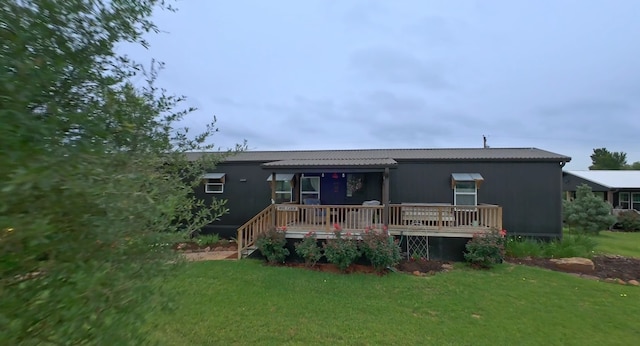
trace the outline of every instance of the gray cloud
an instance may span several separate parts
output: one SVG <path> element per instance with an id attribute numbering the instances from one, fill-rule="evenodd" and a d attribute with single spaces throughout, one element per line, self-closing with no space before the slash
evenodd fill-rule
<path id="1" fill-rule="evenodd" d="M 429 90 L 436 90 L 449 89 L 453 86 L 446 79 L 443 72 L 443 67 L 433 61 L 427 61 L 419 58 L 411 54 L 388 48 L 369 48 L 359 50 L 353 53 L 350 60 L 350 66 L 359 76 L 366 80 L 377 82 L 418 87 Z"/>
<path id="2" fill-rule="evenodd" d="M 616 114 L 626 113 L 632 109 L 629 104 L 625 102 L 609 100 L 585 99 L 583 100 L 574 101 L 552 106 L 542 107 L 539 112 L 545 116 L 570 116 L 601 117 L 610 116 Z"/>
<path id="3" fill-rule="evenodd" d="M 154 19 L 167 34 L 151 36 L 151 50 L 137 50 L 123 45 L 124 52 L 146 63 L 153 57 L 167 63 L 158 82 L 172 93 L 187 96 L 199 109 L 183 122 L 196 131 L 214 114 L 218 115 L 220 132 L 213 140 L 226 147 L 247 139 L 251 149 L 316 149 L 384 147 L 481 146 L 483 134 L 488 135 L 490 146 L 534 146 L 575 157 L 569 169 L 585 169 L 589 164 L 588 155 L 595 146 L 627 152 L 630 160 L 640 160 L 640 148 L 637 144 L 640 84 L 640 67 L 638 39 L 640 2 L 635 0 L 618 0 L 614 4 L 595 2 L 527 1 L 428 2 L 415 0 L 398 1 L 368 0 L 263 1 L 251 0 L 238 2 L 182 1 L 178 13 L 159 12 Z"/>
<path id="4" fill-rule="evenodd" d="M 441 16 L 429 15 L 423 17 L 416 21 L 406 26 L 403 31 L 408 35 L 415 37 L 416 41 L 430 46 L 433 45 L 445 45 L 452 44 L 456 42 L 455 36 L 453 32 L 453 25 L 461 26 L 461 23 L 454 24 Z"/>

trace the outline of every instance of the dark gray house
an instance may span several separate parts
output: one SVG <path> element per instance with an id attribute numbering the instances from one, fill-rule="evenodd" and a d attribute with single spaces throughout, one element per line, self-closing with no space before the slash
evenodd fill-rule
<path id="1" fill-rule="evenodd" d="M 585 170 L 581 171 L 575 170 L 573 171 L 563 171 L 563 189 L 566 199 L 570 199 L 575 198 L 575 194 L 577 187 L 583 184 L 590 186 L 593 192 L 611 204 L 613 208 L 620 209 L 634 209 L 640 211 L 640 170 Z"/>
<path id="2" fill-rule="evenodd" d="M 237 237 L 240 246 L 239 255 L 253 244 L 256 235 L 272 226 L 287 227 L 287 238 L 299 238 L 309 231 L 315 231 L 319 237 L 329 236 L 335 227 L 356 233 L 368 227 L 387 227 L 391 234 L 399 238 L 409 254 L 418 253 L 432 258 L 459 259 L 465 244 L 474 233 L 495 229 L 505 229 L 512 234 L 542 237 L 560 237 L 562 226 L 561 214 L 562 168 L 570 157 L 534 148 L 468 148 L 464 149 L 394 149 L 283 151 L 248 151 L 231 156 L 203 176 L 203 183 L 196 193 L 203 199 L 220 198 L 227 199 L 230 213 L 208 227 L 207 231 Z M 192 160 L 207 153 L 190 153 Z"/>

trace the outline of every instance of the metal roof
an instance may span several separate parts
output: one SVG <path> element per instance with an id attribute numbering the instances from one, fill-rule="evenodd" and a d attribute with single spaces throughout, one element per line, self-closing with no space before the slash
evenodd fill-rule
<path id="1" fill-rule="evenodd" d="M 346 167 L 344 166 L 353 167 L 389 167 L 398 164 L 395 160 L 388 158 L 355 158 L 351 159 L 293 159 L 269 162 L 261 164 L 264 168 L 270 168 L 304 167 Z"/>
<path id="2" fill-rule="evenodd" d="M 277 161 L 308 160 L 299 163 L 312 165 L 311 161 L 332 160 L 339 162 L 343 160 L 390 159 L 398 161 L 403 160 L 476 160 L 547 161 L 568 162 L 572 159 L 567 156 L 535 148 L 438 148 L 426 149 L 366 149 L 344 150 L 311 150 L 289 151 L 246 151 L 235 154 L 226 158 L 225 161 L 230 162 L 249 161 L 266 162 Z M 206 152 L 189 152 L 188 158 L 194 160 L 206 154 Z M 316 162 L 316 165 L 326 164 L 326 161 Z M 357 164 L 357 161 L 351 161 L 349 165 Z"/>
<path id="3" fill-rule="evenodd" d="M 640 170 L 599 170 L 577 171 L 564 171 L 578 177 L 595 183 L 612 189 L 640 189 Z"/>
<path id="4" fill-rule="evenodd" d="M 294 178 L 295 174 L 289 173 L 277 173 L 276 176 L 276 181 L 290 181 Z M 272 175 L 269 175 L 267 179 L 267 181 L 272 181 Z"/>
<path id="5" fill-rule="evenodd" d="M 203 173 L 202 179 L 222 179 L 225 175 L 225 173 L 205 173 L 204 175 Z"/>
<path id="6" fill-rule="evenodd" d="M 484 180 L 481 174 L 479 173 L 452 173 L 451 175 L 453 180 L 456 181 L 479 181 Z"/>

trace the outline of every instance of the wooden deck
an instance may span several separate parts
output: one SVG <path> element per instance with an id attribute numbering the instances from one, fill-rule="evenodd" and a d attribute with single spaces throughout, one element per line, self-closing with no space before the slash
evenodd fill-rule
<path id="1" fill-rule="evenodd" d="M 502 208 L 496 205 L 456 206 L 441 204 L 404 204 L 397 204 L 373 206 L 353 205 L 318 205 L 274 204 L 269 206 L 238 229 L 238 254 L 240 258 L 246 249 L 253 246 L 257 236 L 275 226 L 286 230 L 286 238 L 303 238 L 308 232 L 314 232 L 319 240 L 333 237 L 336 229 L 358 236 L 367 229 L 382 229 L 385 223 L 390 234 L 396 236 L 457 237 L 471 238 L 474 233 L 485 232 L 495 229 L 502 229 Z"/>

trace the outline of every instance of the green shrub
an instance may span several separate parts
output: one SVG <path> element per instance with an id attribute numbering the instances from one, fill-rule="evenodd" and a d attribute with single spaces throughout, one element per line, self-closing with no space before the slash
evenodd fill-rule
<path id="1" fill-rule="evenodd" d="M 543 245 L 541 241 L 534 239 L 528 238 L 524 238 L 521 236 L 512 236 L 508 238 L 505 244 L 505 252 L 507 256 L 512 257 L 518 258 L 531 257 L 542 257 L 543 253 Z"/>
<path id="2" fill-rule="evenodd" d="M 285 229 L 275 228 L 271 228 L 265 232 L 258 235 L 256 241 L 256 246 L 261 253 L 270 264 L 283 263 L 289 254 L 289 250 L 285 246 L 286 244 Z"/>
<path id="3" fill-rule="evenodd" d="M 503 262 L 505 254 L 505 240 L 506 230 L 499 231 L 494 229 L 486 233 L 475 233 L 470 241 L 466 245 L 466 251 L 464 255 L 465 259 L 474 267 L 479 268 L 491 268 L 494 264 Z"/>
<path id="4" fill-rule="evenodd" d="M 375 269 L 379 272 L 388 267 L 398 264 L 401 261 L 400 248 L 396 240 L 385 230 L 381 230 L 367 229 L 362 237 L 362 250 L 365 256 L 370 262 Z"/>
<path id="5" fill-rule="evenodd" d="M 597 243 L 592 237 L 584 234 L 569 234 L 560 239 L 556 239 L 549 241 L 545 241 L 528 238 L 517 237 L 510 237 L 505 246 L 507 255 L 511 257 L 521 258 L 528 257 L 551 258 L 576 257 L 584 257 L 588 258 L 592 256 Z"/>
<path id="6" fill-rule="evenodd" d="M 635 232 L 640 231 L 640 214 L 632 210 L 620 212 L 617 221 L 619 225 L 621 230 L 625 232 Z"/>
<path id="7" fill-rule="evenodd" d="M 219 242 L 220 240 L 219 235 L 215 234 L 210 234 L 212 235 L 199 235 L 199 236 L 195 238 L 195 242 L 200 246 L 206 246 L 215 244 Z"/>
<path id="8" fill-rule="evenodd" d="M 612 208 L 608 203 L 593 194 L 590 187 L 586 183 L 577 188 L 576 195 L 576 199 L 572 201 L 563 201 L 563 216 L 565 221 L 568 226 L 572 227 L 581 232 L 594 234 L 598 234 L 602 230 L 610 228 L 616 222 L 616 218 L 611 213 Z"/>
<path id="9" fill-rule="evenodd" d="M 303 240 L 295 244 L 295 250 L 298 255 L 304 259 L 306 266 L 312 267 L 321 259 L 322 255 L 322 249 L 318 245 L 316 236 L 315 232 L 309 232 L 304 236 Z"/>
<path id="10" fill-rule="evenodd" d="M 574 235 L 566 235 L 561 239 L 557 239 L 543 244 L 543 257 L 550 258 L 581 257 L 589 258 L 593 256 L 594 250 L 597 245 L 597 243 L 591 236 L 583 234 L 576 234 Z"/>
<path id="11" fill-rule="evenodd" d="M 339 229 L 338 229 L 333 232 L 335 237 L 334 239 L 329 239 L 323 244 L 324 252 L 327 261 L 334 264 L 340 268 L 340 270 L 345 271 L 361 254 L 358 248 L 357 242 L 349 232 L 347 232 L 344 237 Z"/>

